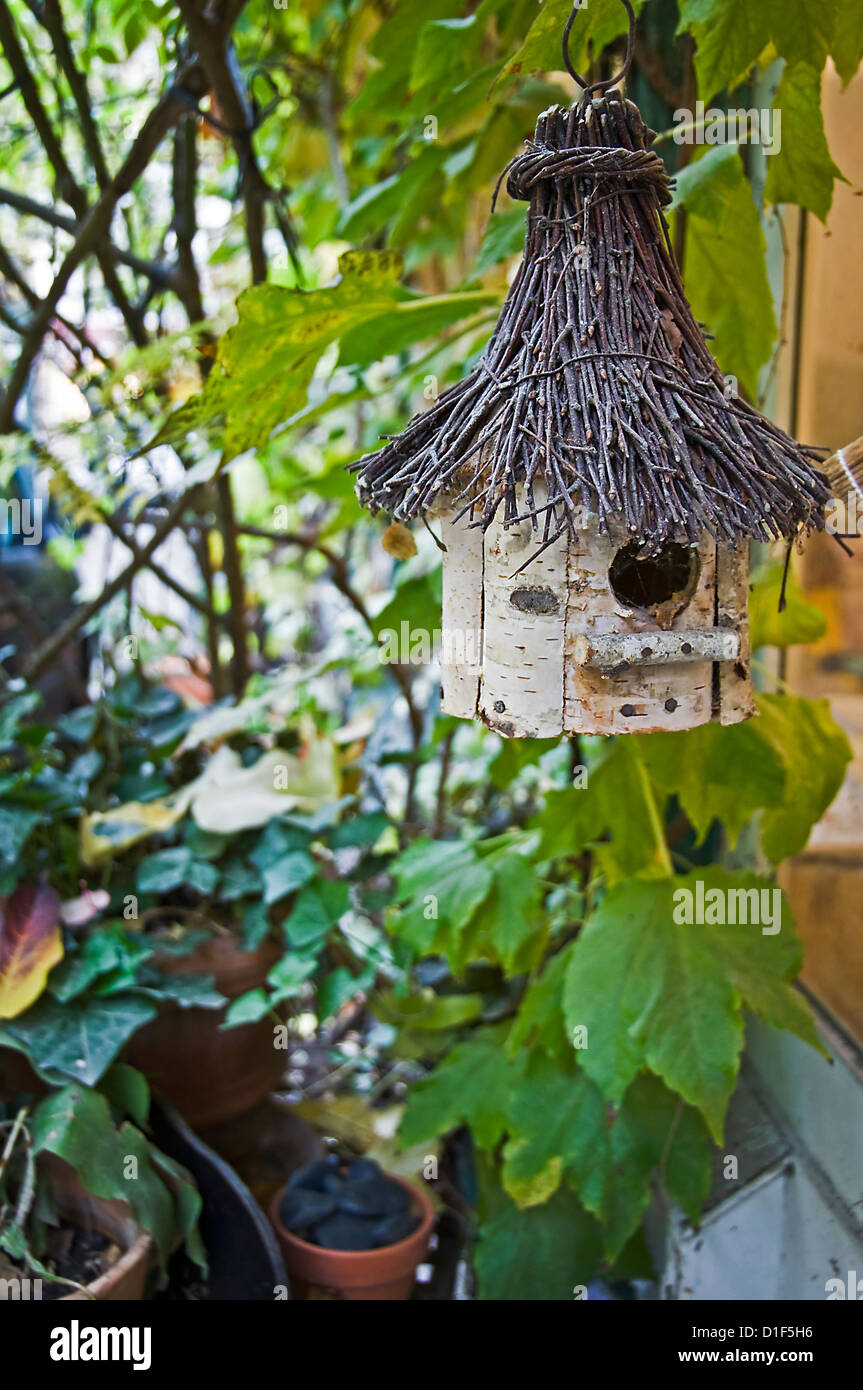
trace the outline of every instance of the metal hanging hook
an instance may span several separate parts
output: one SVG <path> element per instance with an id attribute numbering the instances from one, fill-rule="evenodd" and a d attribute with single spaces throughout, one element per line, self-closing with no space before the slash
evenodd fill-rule
<path id="1" fill-rule="evenodd" d="M 621 0 L 628 15 L 629 25 L 626 53 L 622 67 L 616 75 L 608 79 L 590 84 L 573 68 L 569 54 L 569 38 L 576 16 L 584 6 L 575 2 L 564 29 L 562 41 L 562 55 L 565 68 L 576 83 L 584 91 L 583 102 L 587 101 L 593 92 L 599 93 L 609 90 L 626 77 L 632 62 L 636 19 L 630 0 Z"/>

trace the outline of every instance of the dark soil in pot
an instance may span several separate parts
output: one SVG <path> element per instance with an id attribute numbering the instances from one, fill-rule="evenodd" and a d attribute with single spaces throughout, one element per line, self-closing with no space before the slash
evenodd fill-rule
<path id="1" fill-rule="evenodd" d="M 47 1246 L 40 1259 L 51 1272 L 85 1287 L 87 1292 L 65 1283 L 41 1278 L 41 1301 L 85 1301 L 140 1301 L 143 1297 L 148 1273 L 152 1263 L 153 1245 L 151 1238 L 135 1221 L 125 1203 L 97 1198 L 86 1191 L 73 1171 L 61 1161 L 51 1159 L 53 1194 L 60 1225 L 49 1228 L 46 1238 Z M 0 1264 L 0 1277 L 29 1279 L 32 1300 L 39 1276 L 10 1262 Z"/>

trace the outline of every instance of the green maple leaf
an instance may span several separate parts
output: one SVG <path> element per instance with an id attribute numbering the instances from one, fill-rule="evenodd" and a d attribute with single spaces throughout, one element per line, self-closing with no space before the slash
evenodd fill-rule
<path id="1" fill-rule="evenodd" d="M 493 1149 L 505 1130 L 512 1089 L 519 1079 L 525 1064 L 525 1057 L 510 1058 L 504 1046 L 504 1029 L 484 1028 L 453 1048 L 429 1076 L 412 1087 L 399 1134 L 402 1145 L 406 1147 L 439 1137 L 461 1124 L 469 1124 L 478 1144 L 485 1149 Z"/>
<path id="2" fill-rule="evenodd" d="M 574 1286 L 586 1286 L 601 1266 L 602 1247 L 600 1226 L 585 1210 L 574 1194 L 565 1187 L 540 1206 L 521 1209 L 504 1198 L 498 1202 L 495 1214 L 481 1224 L 475 1262 L 480 1297 L 485 1300 L 504 1301 L 572 1300 Z"/>
<path id="3" fill-rule="evenodd" d="M 486 942 L 490 956 L 497 959 L 510 975 L 531 967 L 543 953 L 547 932 L 539 914 L 541 893 L 534 865 L 511 845 L 505 845 L 484 859 L 484 866 L 494 875 L 492 891 L 475 916 L 464 943 L 470 946 L 470 959 L 482 953 L 482 943 Z"/>
<path id="4" fill-rule="evenodd" d="M 794 1018 L 805 1033 L 789 982 L 799 962 L 792 925 L 784 920 L 779 937 L 762 935 L 760 925 L 711 926 L 687 925 L 675 921 L 675 891 L 683 887 L 695 892 L 699 877 L 709 891 L 768 887 L 751 874 L 732 874 L 715 867 L 681 878 L 633 880 L 612 889 L 585 926 L 571 955 L 564 996 L 567 1027 L 587 1026 L 588 1046 L 579 1053 L 581 1065 L 607 1098 L 619 1104 L 632 1080 L 645 1066 L 704 1115 L 716 1140 L 720 1141 L 725 1112 L 736 1079 L 743 1038 L 742 1003 L 747 1003 L 767 1021 L 781 1027 Z"/>
<path id="5" fill-rule="evenodd" d="M 832 718 L 827 701 L 812 701 L 789 696 L 760 694 L 756 698 L 760 717 L 726 728 L 712 723 L 686 732 L 642 737 L 638 741 L 652 779 L 667 793 L 675 793 L 700 838 L 705 836 L 715 818 L 723 821 L 732 844 L 756 812 L 762 810 L 761 826 L 763 850 L 774 863 L 803 849 L 815 824 L 819 820 L 840 788 L 851 753 L 847 738 Z"/>
<path id="6" fill-rule="evenodd" d="M 781 561 L 774 564 L 762 565 L 750 578 L 749 616 L 752 647 L 773 646 L 784 648 L 798 644 L 807 644 L 817 641 L 825 634 L 827 627 L 825 615 L 820 609 L 804 600 L 792 572 L 788 574 L 785 586 L 786 607 L 780 613 L 779 602 L 782 589 L 784 565 Z"/>
<path id="7" fill-rule="evenodd" d="M 710 149 L 678 174 L 674 205 L 683 204 L 688 214 L 685 260 L 687 294 L 696 318 L 704 322 L 713 336 L 712 350 L 723 371 L 736 375 L 754 400 L 758 395 L 758 373 L 770 357 L 777 330 L 772 294 L 767 274 L 765 236 L 737 146 L 730 144 Z"/>
<path id="8" fill-rule="evenodd" d="M 785 762 L 781 752 L 760 730 L 760 721 L 753 719 L 726 728 L 712 722 L 686 732 L 639 736 L 639 743 L 651 777 L 667 794 L 675 793 L 701 841 L 705 837 L 715 819 L 722 821 L 732 845 L 757 811 L 766 806 L 780 806 L 786 787 Z"/>
<path id="9" fill-rule="evenodd" d="M 821 70 L 807 61 L 798 61 L 785 67 L 774 101 L 774 110 L 781 112 L 782 136 L 780 150 L 768 157 L 765 201 L 772 203 L 794 203 L 809 209 L 824 222 L 832 204 L 834 179 L 844 177 L 830 156 L 821 113 Z"/>
<path id="10" fill-rule="evenodd" d="M 764 812 L 761 828 L 763 850 L 774 863 L 800 852 L 805 846 L 813 827 L 833 800 L 843 781 L 846 768 L 853 755 L 847 737 L 834 721 L 827 700 L 810 700 L 779 695 L 760 695 L 757 702 L 761 718 L 757 721 L 759 734 L 783 757 L 786 770 L 786 787 L 781 803 Z"/>
<path id="11" fill-rule="evenodd" d="M 791 62 L 808 61 L 821 72 L 833 37 L 838 5 L 836 0 L 797 0 L 793 6 L 778 0 L 682 0 L 678 32 L 691 32 L 696 42 L 695 65 L 699 92 L 706 100 L 737 86 L 762 55 L 763 50 L 772 42 L 778 54 Z"/>
<path id="12" fill-rule="evenodd" d="M 526 856 L 535 846 L 535 836 L 511 833 L 485 841 L 416 842 L 395 862 L 396 897 L 407 904 L 393 929 L 417 954 L 444 953 L 453 972 L 459 975 L 469 960 L 484 956 L 503 965 L 509 973 L 532 968 L 541 956 L 548 930 L 540 914 L 540 888 L 533 865 Z"/>
<path id="13" fill-rule="evenodd" d="M 411 845 L 393 865 L 397 899 L 407 903 L 397 928 L 399 937 L 420 955 L 455 943 L 491 890 L 494 876 L 488 866 L 478 858 L 473 844 L 465 841 L 442 841 L 420 840 Z"/>
<path id="14" fill-rule="evenodd" d="M 831 45 L 831 51 L 838 71 L 843 81 L 843 86 L 847 86 L 856 73 L 863 58 L 863 8 L 855 4 L 843 3 L 838 6 Z"/>
<path id="15" fill-rule="evenodd" d="M 495 81 L 495 85 L 507 77 L 537 71 L 557 71 L 562 67 L 561 38 L 564 27 L 573 9 L 572 0 L 545 0 L 530 27 L 520 48 L 504 65 Z M 627 31 L 627 17 L 618 0 L 591 0 L 576 17 L 569 44 L 570 59 L 576 70 L 584 70 L 588 62 L 590 45 L 594 57 L 598 57 L 605 46 Z M 638 16 L 646 0 L 633 0 L 633 10 Z"/>
<path id="16" fill-rule="evenodd" d="M 388 352 L 420 340 L 495 300 L 493 293 L 467 291 L 432 297 L 415 296 L 398 284 L 403 261 L 395 251 L 348 251 L 339 258 L 340 277 L 336 284 L 306 292 L 268 283 L 247 289 L 237 300 L 238 321 L 218 342 L 216 364 L 202 391 L 183 404 L 167 421 L 148 447 L 182 440 L 190 431 L 224 419 L 223 450 L 225 460 L 266 443 L 272 432 L 307 404 L 308 389 L 322 355 L 336 341 L 356 344 L 366 366 L 371 336 L 379 348 Z M 369 341 L 358 331 L 365 326 L 369 327 Z"/>
<path id="17" fill-rule="evenodd" d="M 530 1056 L 523 1079 L 512 1094 L 509 1117 L 510 1137 L 504 1149 L 503 1185 L 519 1206 L 532 1206 L 545 1201 L 559 1186 L 566 1171 L 571 1170 L 585 1206 L 600 1216 L 604 1204 L 598 1191 L 607 1168 L 606 1103 L 601 1091 L 572 1058 L 562 1065 L 539 1052 Z"/>
<path id="18" fill-rule="evenodd" d="M 502 1176 L 503 1186 L 519 1206 L 532 1206 L 549 1199 L 564 1178 L 576 1191 L 584 1207 L 602 1223 L 604 1255 L 613 1261 L 634 1233 L 651 1198 L 653 1175 L 660 1170 L 667 1188 L 693 1219 L 697 1219 L 711 1183 L 711 1145 L 707 1128 L 698 1113 L 673 1094 L 655 1077 L 640 1075 L 628 1089 L 621 1107 L 616 1111 L 573 1059 L 563 1067 L 536 1053 L 513 1094 Z"/>
<path id="19" fill-rule="evenodd" d="M 602 762 L 589 769 L 587 786 L 551 790 L 547 793 L 544 808 L 529 824 L 541 832 L 541 854 L 550 859 L 579 853 L 589 845 L 596 845 L 606 835 L 611 841 L 600 850 L 603 867 L 612 880 L 634 873 L 650 864 L 655 854 L 655 840 L 646 814 L 621 815 L 621 807 L 643 806 L 644 793 L 635 745 L 631 739 L 621 739 L 611 743 Z"/>
<path id="20" fill-rule="evenodd" d="M 518 1012 L 507 1039 L 507 1048 L 512 1056 L 525 1047 L 541 1047 L 549 1056 L 562 1060 L 570 1060 L 572 1048 L 565 1030 L 563 1010 L 563 991 L 574 943 L 570 943 L 549 960 L 542 971 L 528 986 L 521 1001 Z"/>

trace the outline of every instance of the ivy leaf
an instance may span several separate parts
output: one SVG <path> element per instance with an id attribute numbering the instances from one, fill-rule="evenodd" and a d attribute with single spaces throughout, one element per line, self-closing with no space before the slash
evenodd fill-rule
<path id="1" fill-rule="evenodd" d="M 781 112 L 782 128 L 781 147 L 766 160 L 768 170 L 764 196 L 767 203 L 795 203 L 810 210 L 824 222 L 832 204 L 834 179 L 844 177 L 830 156 L 821 111 L 821 70 L 805 60 L 786 65 L 773 103 L 775 112 Z"/>
<path id="2" fill-rule="evenodd" d="M 316 871 L 315 863 L 311 856 L 302 851 L 292 851 L 266 866 L 263 871 L 264 891 L 264 903 L 269 906 L 295 891 L 315 877 Z"/>
<path id="3" fill-rule="evenodd" d="M 60 904 L 58 895 L 54 890 L 36 883 L 20 884 L 8 899 L 0 899 L 0 1019 L 10 1019 L 23 1014 L 44 991 L 49 972 L 63 957 L 63 939 L 60 924 Z"/>
<path id="4" fill-rule="evenodd" d="M 100 1090 L 114 1107 L 133 1120 L 136 1125 L 143 1127 L 148 1123 L 150 1100 L 150 1089 L 145 1076 L 135 1068 L 125 1062 L 116 1062 L 110 1066 L 100 1082 Z"/>
<path id="5" fill-rule="evenodd" d="M 261 881 L 259 873 L 239 857 L 234 857 L 222 865 L 218 896 L 221 902 L 230 902 L 259 894 Z"/>
<path id="6" fill-rule="evenodd" d="M 88 1086 L 95 1086 L 133 1033 L 156 1014 L 156 1006 L 150 1000 L 124 993 L 107 999 L 90 998 L 61 1004 L 45 996 L 20 1017 L 4 1024 L 0 1031 L 0 1039 L 24 1053 L 42 1076 L 56 1083 L 58 1077 L 81 1082 Z"/>
<path id="7" fill-rule="evenodd" d="M 134 967 L 152 955 L 152 948 L 128 945 L 122 937 L 104 929 L 85 939 L 52 973 L 49 986 L 50 993 L 63 1003 L 78 996 L 97 980 L 116 971 L 124 971 L 130 981 L 134 978 Z"/>
<path id="8" fill-rule="evenodd" d="M 7 749 L 15 746 L 22 721 L 40 705 L 42 696 L 37 692 L 33 691 L 14 696 L 0 707 L 0 749 Z"/>
<path id="9" fill-rule="evenodd" d="M 543 1205 L 521 1209 L 507 1200 L 500 1201 L 497 1213 L 480 1227 L 475 1263 L 481 1299 L 498 1301 L 527 1301 L 572 1300 L 574 1286 L 587 1286 L 595 1276 L 602 1257 L 601 1231 L 598 1224 L 585 1210 L 574 1194 L 564 1187 Z"/>
<path id="10" fill-rule="evenodd" d="M 142 862 L 138 868 L 136 880 L 137 891 L 141 894 L 154 893 L 158 894 L 169 893 L 181 888 L 188 887 L 202 895 L 212 894 L 219 878 L 219 871 L 214 865 L 203 859 L 197 859 L 185 845 L 159 851 Z"/>
<path id="11" fill-rule="evenodd" d="M 41 820 L 40 813 L 23 807 L 8 804 L 0 807 L 0 860 L 8 864 L 15 864 L 32 830 Z"/>
<path id="12" fill-rule="evenodd" d="M 411 1088 L 406 1111 L 399 1130 L 400 1144 L 406 1147 L 439 1137 L 461 1124 L 469 1124 L 478 1144 L 485 1149 L 493 1149 L 506 1128 L 511 1090 L 521 1076 L 526 1060 L 523 1055 L 510 1059 L 503 1045 L 504 1035 L 500 1028 L 484 1028 L 465 1042 L 454 1047 L 432 1073 Z"/>
<path id="13" fill-rule="evenodd" d="M 332 885 L 343 890 L 339 901 L 332 907 L 328 906 L 319 890 L 319 882 L 302 889 L 289 916 L 285 919 L 284 928 L 289 943 L 297 950 L 302 950 L 316 945 L 321 942 L 338 919 L 350 907 L 347 884 Z"/>
<path id="14" fill-rule="evenodd" d="M 316 969 L 316 961 L 299 955 L 285 954 L 270 971 L 266 979 L 274 991 L 277 1002 L 300 994 L 303 986 Z"/>
<path id="15" fill-rule="evenodd" d="M 317 1014 L 321 1021 L 334 1017 L 343 1006 L 358 992 L 370 989 L 374 984 L 377 972 L 374 962 L 356 976 L 347 967 L 339 967 L 327 973 L 319 988 L 317 1002 Z"/>
<path id="16" fill-rule="evenodd" d="M 828 700 L 809 700 L 778 695 L 760 695 L 757 700 L 761 718 L 757 721 L 759 735 L 782 756 L 786 772 L 786 786 L 780 804 L 772 806 L 764 814 L 761 825 L 762 847 L 773 863 L 802 851 L 814 826 L 835 797 L 843 781 L 846 768 L 853 755 L 847 737 L 832 718 Z"/>
<path id="17" fill-rule="evenodd" d="M 736 145 L 730 144 L 708 150 L 678 175 L 675 204 L 686 206 L 688 216 L 685 261 L 687 291 L 695 317 L 705 323 L 715 339 L 712 349 L 723 371 L 737 376 L 753 399 L 758 397 L 758 372 L 769 359 L 778 330 L 766 267 L 766 241 L 756 205 Z"/>
<path id="18" fill-rule="evenodd" d="M 174 1228 L 173 1198 L 151 1164 L 149 1144 L 144 1135 L 128 1121 L 115 1130 L 106 1098 L 95 1091 L 76 1086 L 66 1088 L 42 1101 L 34 1112 L 31 1124 L 34 1153 L 50 1152 L 65 1160 L 73 1167 L 87 1191 L 98 1197 L 128 1202 L 137 1221 L 154 1238 L 163 1271 L 170 1253 Z M 136 1159 L 134 1178 L 129 1176 L 129 1158 Z"/>
<path id="19" fill-rule="evenodd" d="M 220 1031 L 225 1031 L 231 1028 L 245 1024 L 257 1022 L 269 1013 L 273 1006 L 267 992 L 261 988 L 257 988 L 237 997 L 233 1000 L 220 1027 Z"/>

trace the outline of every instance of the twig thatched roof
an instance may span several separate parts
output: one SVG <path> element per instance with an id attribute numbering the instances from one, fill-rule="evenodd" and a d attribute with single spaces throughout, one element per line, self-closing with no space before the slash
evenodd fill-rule
<path id="1" fill-rule="evenodd" d="M 726 382 L 687 303 L 662 209 L 670 200 L 670 179 L 636 107 L 615 92 L 567 111 L 555 106 L 539 118 L 534 139 L 506 170 L 509 195 L 530 201 L 524 258 L 487 349 L 477 366 L 378 452 L 359 461 L 357 492 L 364 504 L 404 520 L 423 514 L 442 493 L 472 522 L 487 526 L 503 504 L 505 521 L 518 519 L 517 486 L 525 484 L 521 515 L 545 513 L 545 538 L 572 524 L 573 508 L 583 502 L 596 516 L 600 531 L 616 520 L 642 541 L 695 540 L 706 531 L 718 539 L 791 537 L 800 528 L 821 527 L 829 491 L 813 450 L 803 448 L 741 399 L 728 399 Z"/>

